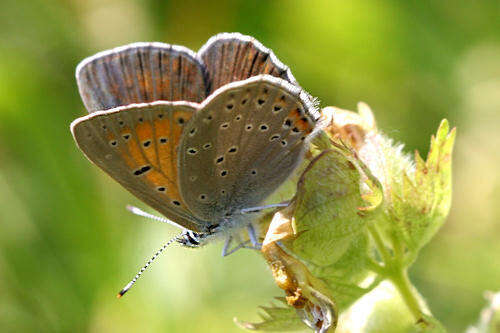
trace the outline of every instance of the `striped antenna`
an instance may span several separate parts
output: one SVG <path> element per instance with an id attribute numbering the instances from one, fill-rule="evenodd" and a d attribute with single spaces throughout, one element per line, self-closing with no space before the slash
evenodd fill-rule
<path id="1" fill-rule="evenodd" d="M 160 248 L 148 261 L 140 270 L 132 280 L 117 294 L 117 298 L 121 298 L 127 291 L 131 289 L 131 288 L 142 274 L 149 266 L 163 251 L 166 248 L 180 236 L 175 236 L 175 237 L 171 239 Z"/>

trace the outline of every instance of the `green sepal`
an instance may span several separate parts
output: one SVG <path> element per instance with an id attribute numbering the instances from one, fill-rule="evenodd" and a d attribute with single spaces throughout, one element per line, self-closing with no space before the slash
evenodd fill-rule
<path id="1" fill-rule="evenodd" d="M 382 201 L 382 188 L 352 150 L 338 143 L 333 142 L 332 148 L 323 152 L 316 157 L 302 175 L 297 188 L 296 207 L 294 214 L 294 231 L 297 237 L 284 243 L 294 255 L 306 264 L 313 275 L 325 281 L 339 308 L 343 309 L 367 292 L 371 290 L 371 286 L 363 288 L 358 285 L 371 273 L 370 244 L 366 227 L 375 222 L 381 212 L 377 209 Z"/>
<path id="2" fill-rule="evenodd" d="M 452 158 L 452 152 L 455 136 L 455 129 L 449 130 L 448 120 L 443 120 L 438 129 L 436 136 L 432 138 L 427 160 L 423 159 L 418 152 L 415 152 L 414 167 L 409 169 L 407 157 L 402 154 L 393 154 L 393 163 L 400 163 L 403 167 L 392 169 L 400 172 L 388 175 L 385 186 L 387 195 L 386 208 L 387 217 L 385 221 L 389 224 L 385 230 L 391 235 L 397 235 L 406 247 L 408 251 L 409 264 L 415 259 L 418 252 L 435 234 L 443 224 L 450 208 L 452 192 L 451 176 Z M 385 152 L 390 154 L 390 150 Z"/>

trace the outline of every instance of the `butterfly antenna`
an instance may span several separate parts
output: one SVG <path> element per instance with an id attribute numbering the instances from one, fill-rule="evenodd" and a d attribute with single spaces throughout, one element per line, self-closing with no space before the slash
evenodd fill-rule
<path id="1" fill-rule="evenodd" d="M 127 291 L 131 289 L 131 288 L 139 278 L 142 274 L 150 265 L 163 251 L 166 248 L 180 236 L 175 236 L 175 237 L 171 239 L 160 248 L 147 262 L 140 270 L 132 280 L 117 294 L 117 298 L 121 298 Z"/>
<path id="2" fill-rule="evenodd" d="M 185 228 L 178 224 L 166 218 L 159 216 L 153 215 L 144 211 L 137 207 L 129 205 L 126 206 L 127 210 L 128 210 L 134 214 L 140 216 L 150 219 L 169 224 L 183 230 L 187 230 Z"/>

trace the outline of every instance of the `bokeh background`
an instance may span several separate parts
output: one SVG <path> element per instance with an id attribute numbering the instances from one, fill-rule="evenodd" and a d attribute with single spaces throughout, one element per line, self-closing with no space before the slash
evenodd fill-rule
<path id="1" fill-rule="evenodd" d="M 123 300 L 114 299 L 116 293 L 158 247 L 177 232 L 172 227 L 143 221 L 123 209 L 129 203 L 145 207 L 91 164 L 75 146 L 69 130 L 70 121 L 85 114 L 74 80 L 75 65 L 83 58 L 101 50 L 136 41 L 163 41 L 197 49 L 214 33 L 234 30 L 255 36 L 289 66 L 303 87 L 321 100 L 321 106 L 332 105 L 353 110 L 360 99 L 373 107 L 380 128 L 397 140 L 406 143 L 407 152 L 417 149 L 426 155 L 430 136 L 445 116 L 459 130 L 454 159 L 454 198 L 450 218 L 410 271 L 411 278 L 427 300 L 434 314 L 453 332 L 461 331 L 476 320 L 484 303 L 483 291 L 500 289 L 500 155 L 497 150 L 500 145 L 500 4 L 499 0 L 415 1 L 326 1 L 281 1 L 41 0 L 1 0 L 0 5 L 0 332 L 50 331 L 129 332 L 145 331 L 184 332 L 238 332 L 231 318 L 256 320 L 257 305 L 268 304 L 272 297 L 281 295 L 262 259 L 256 253 L 241 251 L 226 258 L 220 258 L 221 243 L 195 251 L 172 246 Z"/>

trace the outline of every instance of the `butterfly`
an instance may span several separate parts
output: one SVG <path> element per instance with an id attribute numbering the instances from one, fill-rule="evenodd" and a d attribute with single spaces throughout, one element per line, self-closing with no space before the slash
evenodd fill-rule
<path id="1" fill-rule="evenodd" d="M 135 207 L 130 209 L 137 214 L 162 220 L 179 226 L 184 232 L 174 240 L 185 246 L 196 247 L 220 236 L 227 238 L 222 255 L 229 253 L 228 247 L 233 237 L 246 228 L 253 246 L 259 246 L 252 219 L 246 213 L 260 209 L 259 205 L 287 179 L 301 161 L 309 140 L 317 128 L 319 114 L 312 99 L 298 84 L 288 67 L 279 61 L 273 52 L 251 37 L 235 33 L 222 33 L 213 37 L 196 53 L 184 47 L 160 43 L 135 43 L 99 53 L 82 61 L 77 67 L 76 76 L 80 94 L 89 115 L 78 118 L 71 125 L 71 131 L 78 146 L 88 159 L 114 179 L 135 196 L 162 214 L 165 218 L 151 216 Z M 172 241 L 171 239 L 146 265 L 121 293 L 125 293 L 154 258 Z"/>

